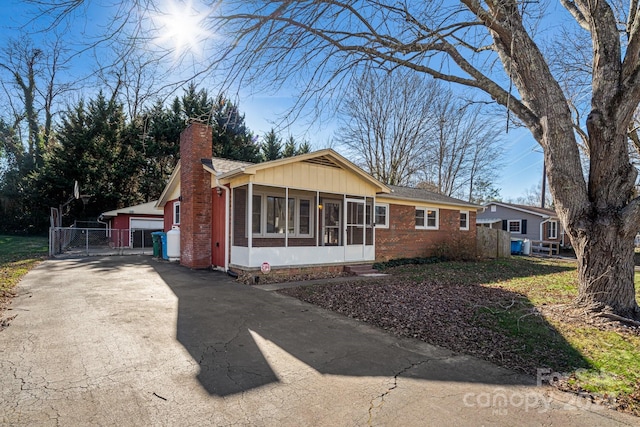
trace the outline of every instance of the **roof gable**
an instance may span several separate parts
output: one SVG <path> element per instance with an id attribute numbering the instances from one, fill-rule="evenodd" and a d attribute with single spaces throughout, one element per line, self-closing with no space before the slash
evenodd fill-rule
<path id="1" fill-rule="evenodd" d="M 232 179 L 242 175 L 254 175 L 260 171 L 295 163 L 305 163 L 320 166 L 345 170 L 352 173 L 375 188 L 376 193 L 391 193 L 389 187 L 382 183 L 330 148 L 314 152 L 261 163 L 253 163 L 220 158 L 202 159 L 202 167 L 209 172 L 222 184 L 229 183 Z M 179 187 L 181 162 L 179 161 L 155 206 L 162 207 L 169 201 L 170 196 Z"/>
<path id="2" fill-rule="evenodd" d="M 348 171 L 356 175 L 376 188 L 376 192 L 383 193 L 390 193 L 389 187 L 379 181 L 339 154 L 330 148 L 309 153 L 256 164 L 247 163 L 225 172 L 220 173 L 215 175 L 219 180 L 224 183 L 235 177 L 242 175 L 254 175 L 258 172 L 266 169 L 275 168 L 293 163 L 305 163 L 327 167 L 340 169 Z"/>
<path id="3" fill-rule="evenodd" d="M 492 205 L 501 206 L 501 207 L 527 213 L 538 216 L 543 218 L 558 217 L 555 211 L 549 209 L 531 206 L 500 202 L 491 202 L 484 206 L 486 208 Z"/>

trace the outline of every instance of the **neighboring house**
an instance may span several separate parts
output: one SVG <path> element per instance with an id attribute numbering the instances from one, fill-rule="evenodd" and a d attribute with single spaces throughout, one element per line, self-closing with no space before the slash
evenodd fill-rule
<path id="1" fill-rule="evenodd" d="M 180 227 L 180 263 L 188 267 L 229 269 L 241 274 L 259 270 L 264 266 L 302 270 L 342 271 L 344 265 L 405 257 L 426 256 L 438 245 L 456 238 L 475 248 L 475 214 L 479 206 L 422 190 L 386 186 L 331 149 L 257 164 L 212 158 L 211 127 L 194 122 L 181 134 L 180 161 L 156 205 L 164 209 L 165 231 L 176 225 Z"/>
<path id="2" fill-rule="evenodd" d="M 564 231 L 556 214 L 553 210 L 536 207 L 521 205 L 499 202 L 492 202 L 483 207 L 485 208 L 477 214 L 476 221 L 477 225 L 492 228 L 502 229 L 510 232 L 513 238 L 534 240 L 535 241 L 546 241 L 557 242 L 561 245 L 565 245 L 564 238 Z"/>
<path id="3" fill-rule="evenodd" d="M 105 223 L 109 232 L 113 234 L 115 230 L 123 230 L 111 236 L 114 244 L 119 247 L 152 247 L 152 242 L 151 233 L 155 231 L 162 231 L 164 228 L 164 213 L 162 209 L 156 208 L 156 201 L 146 203 L 105 212 L 100 215 L 99 221 Z"/>

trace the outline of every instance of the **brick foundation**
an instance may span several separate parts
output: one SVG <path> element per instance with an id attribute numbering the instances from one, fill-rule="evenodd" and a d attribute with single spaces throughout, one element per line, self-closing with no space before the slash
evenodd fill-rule
<path id="1" fill-rule="evenodd" d="M 233 266 L 229 269 L 238 275 L 238 280 L 246 284 L 260 284 L 275 283 L 299 280 L 308 280 L 342 276 L 347 274 L 345 271 L 345 265 L 341 264 L 333 265 L 311 266 L 289 267 L 279 267 L 273 268 L 269 274 L 264 274 L 257 268 L 250 269 Z"/>

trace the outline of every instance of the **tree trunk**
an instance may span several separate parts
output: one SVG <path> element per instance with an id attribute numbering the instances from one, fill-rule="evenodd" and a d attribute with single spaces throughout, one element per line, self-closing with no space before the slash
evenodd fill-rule
<path id="1" fill-rule="evenodd" d="M 634 249 L 633 236 L 627 237 L 623 236 L 619 229 L 608 221 L 598 221 L 581 237 L 574 239 L 574 247 L 578 260 L 579 290 L 577 300 L 577 304 L 592 311 L 603 311 L 615 313 L 620 316 L 637 319 L 640 315 L 635 295 L 634 276 Z"/>
<path id="2" fill-rule="evenodd" d="M 635 214 L 626 209 L 632 197 L 636 171 L 631 165 L 628 157 L 626 132 L 616 129 L 615 122 L 609 118 L 615 116 L 614 111 L 604 115 L 598 110 L 592 110 L 587 121 L 590 154 L 589 161 L 588 200 L 581 210 L 575 203 L 572 219 L 567 226 L 578 260 L 579 283 L 577 304 L 595 312 L 608 312 L 616 315 L 635 319 L 640 318 L 640 312 L 636 300 L 634 280 L 634 238 L 638 228 L 629 225 L 638 222 Z M 565 201 L 572 197 L 564 193 Z M 556 189 L 559 182 L 555 176 Z"/>

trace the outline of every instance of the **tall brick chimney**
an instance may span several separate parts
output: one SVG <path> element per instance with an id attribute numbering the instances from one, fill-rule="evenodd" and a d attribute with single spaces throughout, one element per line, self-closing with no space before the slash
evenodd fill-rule
<path id="1" fill-rule="evenodd" d="M 192 123 L 180 134 L 180 161 L 181 165 L 180 242 L 181 250 L 180 263 L 190 268 L 201 269 L 210 267 L 212 258 L 211 251 L 212 206 L 211 174 L 203 169 L 202 159 L 212 159 L 212 127 L 199 123 Z"/>

